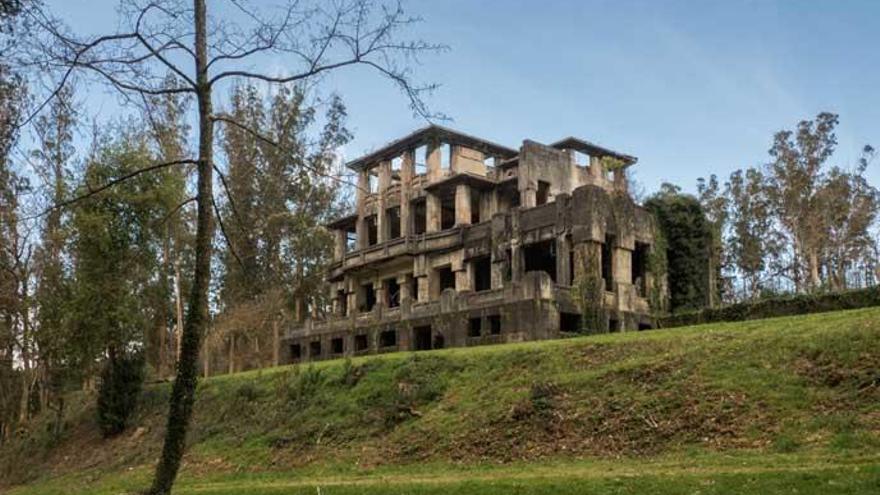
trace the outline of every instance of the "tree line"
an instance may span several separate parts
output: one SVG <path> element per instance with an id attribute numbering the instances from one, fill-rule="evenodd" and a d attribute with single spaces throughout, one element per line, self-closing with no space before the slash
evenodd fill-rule
<path id="1" fill-rule="evenodd" d="M 406 38 L 405 30 L 421 19 L 406 14 L 400 4 L 355 0 L 336 2 L 283 1 L 270 6 L 234 0 L 223 6 L 203 0 L 119 0 L 119 25 L 99 34 L 78 34 L 38 0 L 0 0 L 0 296 L 0 443 L 27 429 L 35 413 L 54 412 L 53 438 L 63 434 L 64 393 L 74 388 L 97 389 L 98 420 L 105 434 L 114 435 L 124 428 L 145 375 L 158 379 L 173 376 L 163 449 L 149 493 L 169 494 L 181 463 L 199 375 L 225 364 L 229 371 L 277 362 L 278 331 L 285 322 L 322 309 L 319 271 L 327 259 L 330 240 L 318 225 L 339 210 L 349 180 L 339 174 L 339 149 L 350 140 L 345 107 L 337 97 L 318 98 L 321 75 L 359 66 L 398 87 L 416 116 L 432 118 L 423 97 L 437 86 L 416 84 L 411 69 L 420 54 L 445 47 Z M 98 87 L 117 97 L 124 117 L 96 123 L 77 99 L 77 90 L 91 96 Z M 282 58 L 288 66 L 284 74 L 255 70 L 260 56 Z"/>
<path id="2" fill-rule="evenodd" d="M 733 171 L 725 180 L 713 175 L 697 180 L 696 195 L 683 194 L 679 186 L 665 184 L 645 203 L 654 212 L 667 238 L 669 265 L 668 279 L 672 310 L 685 310 L 736 302 L 750 301 L 782 294 L 845 290 L 876 285 L 880 279 L 880 252 L 878 248 L 878 214 L 880 210 L 880 191 L 868 181 L 866 173 L 875 156 L 874 147 L 866 144 L 854 163 L 834 163 L 839 115 L 823 111 L 813 119 L 800 121 L 793 130 L 782 130 L 774 134 L 766 163 Z"/>

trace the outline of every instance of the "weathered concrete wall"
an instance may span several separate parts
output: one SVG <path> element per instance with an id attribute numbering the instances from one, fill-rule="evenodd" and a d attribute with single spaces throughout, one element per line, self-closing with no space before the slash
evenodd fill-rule
<path id="1" fill-rule="evenodd" d="M 585 278 L 600 279 L 604 290 L 598 295 L 604 318 L 593 331 L 640 329 L 650 322 L 650 308 L 634 277 L 633 252 L 637 244 L 652 245 L 655 229 L 653 218 L 629 198 L 622 169 L 609 178 L 597 157 L 591 157 L 590 166 L 578 166 L 572 151 L 525 140 L 516 158 L 508 158 L 500 167 L 487 167 L 483 151 L 452 142 L 449 169 L 441 167 L 443 142 L 427 141 L 425 175 L 416 175 L 414 149 L 403 149 L 398 158 L 384 158 L 359 170 L 355 231 L 358 239 L 356 251 L 346 253 L 344 225 L 335 235 L 335 262 L 328 272 L 333 316 L 324 322 L 311 321 L 289 332 L 287 343 L 299 345 L 306 359 L 311 342 L 320 342 L 321 354 L 315 358 L 330 357 L 342 338 L 343 355 L 413 349 L 426 345 L 426 327 L 431 326 L 431 345 L 456 346 L 557 337 L 564 312 L 571 327 L 571 316 L 582 309 L 575 289 Z M 378 243 L 367 245 L 368 217 L 376 215 Z M 454 204 L 454 226 L 444 229 L 442 204 Z M 392 236 L 394 216 L 385 216 L 391 208 L 399 208 L 400 237 Z M 650 287 L 663 283 L 664 275 L 650 273 L 640 277 Z M 362 311 L 368 286 L 375 295 L 376 305 L 369 311 Z M 384 332 L 395 331 L 397 336 L 394 345 L 382 345 Z M 415 218 L 414 201 L 424 201 L 423 218 Z M 477 263 L 482 263 L 480 275 L 484 290 L 476 293 Z M 423 234 L 412 231 L 417 219 L 425 226 Z M 378 184 L 375 193 L 369 191 L 371 174 Z M 601 280 L 603 256 L 606 267 L 608 281 Z M 544 271 L 525 272 L 528 262 Z M 447 278 L 448 289 L 442 290 L 441 275 Z M 393 160 L 399 159 L 399 172 L 393 171 Z M 391 308 L 391 298 L 400 303 Z"/>

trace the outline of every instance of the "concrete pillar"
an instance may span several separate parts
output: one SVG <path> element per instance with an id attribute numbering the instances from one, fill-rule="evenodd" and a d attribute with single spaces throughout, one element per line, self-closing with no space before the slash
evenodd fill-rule
<path id="1" fill-rule="evenodd" d="M 356 196 L 357 200 L 356 240 L 356 245 L 357 249 L 363 249 L 367 247 L 368 240 L 366 222 L 365 218 L 366 214 L 365 208 L 366 198 L 369 193 L 369 174 L 367 170 L 361 170 L 358 175 L 358 187 Z"/>
<path id="2" fill-rule="evenodd" d="M 390 230 L 387 221 L 386 209 L 387 205 L 387 191 L 391 182 L 391 161 L 382 161 L 378 167 L 378 193 L 377 232 L 377 239 L 378 243 L 385 243 L 389 238 L 389 234 Z"/>
<path id="3" fill-rule="evenodd" d="M 599 157 L 590 156 L 589 164 L 590 162 L 589 171 L 591 176 L 595 179 L 604 179 L 604 168 Z"/>
<path id="4" fill-rule="evenodd" d="M 461 183 L 456 185 L 455 194 L 455 226 L 468 225 L 471 223 L 472 214 L 471 209 L 471 194 L 470 185 Z"/>
<path id="5" fill-rule="evenodd" d="M 441 205 L 441 200 L 439 196 L 432 192 L 428 192 L 426 200 L 426 230 L 428 233 L 433 232 L 437 232 L 441 230 L 441 222 L 442 218 Z"/>
<path id="6" fill-rule="evenodd" d="M 382 308 L 387 308 L 388 304 L 387 291 L 383 279 L 376 279 L 373 283 L 376 301 L 376 306 Z"/>
<path id="7" fill-rule="evenodd" d="M 574 246 L 575 257 L 574 261 L 575 265 L 574 270 L 575 279 L 572 284 L 577 284 L 579 280 L 583 280 L 588 274 L 592 275 L 598 279 L 601 275 L 601 253 L 602 247 L 601 243 L 590 241 L 578 243 Z"/>
<path id="8" fill-rule="evenodd" d="M 409 150 L 403 153 L 400 174 L 401 179 L 400 196 L 400 231 L 402 236 L 405 237 L 412 234 L 411 206 L 412 192 L 412 180 L 415 174 L 414 165 L 414 150 Z"/>
<path id="9" fill-rule="evenodd" d="M 341 261 L 343 260 L 346 248 L 346 231 L 339 229 L 334 231 L 334 261 Z"/>
<path id="10" fill-rule="evenodd" d="M 357 288 L 354 282 L 351 278 L 347 278 L 345 282 L 346 289 L 347 305 L 347 309 L 346 316 L 352 316 L 356 314 L 358 309 L 357 304 Z"/>
<path id="11" fill-rule="evenodd" d="M 442 146 L 440 142 L 428 142 L 426 150 L 426 158 L 427 178 L 429 182 L 436 181 L 442 177 L 441 160 L 442 162 Z"/>
<path id="12" fill-rule="evenodd" d="M 429 278 L 427 274 L 416 277 L 417 281 L 417 298 L 419 302 L 426 302 L 430 300 L 430 282 Z"/>
<path id="13" fill-rule="evenodd" d="M 467 269 L 468 264 L 463 261 L 463 252 L 460 251 L 458 255 L 453 257 L 451 265 L 451 268 L 454 274 L 455 280 L 455 291 L 460 292 L 471 290 L 471 281 Z"/>
<path id="14" fill-rule="evenodd" d="M 483 221 L 489 220 L 498 210 L 498 195 L 497 190 L 493 189 L 493 190 L 484 191 L 480 196 L 479 206 L 480 204 L 480 220 Z"/>
<path id="15" fill-rule="evenodd" d="M 511 280 L 514 282 L 518 282 L 522 278 L 524 269 L 520 245 L 518 239 L 513 239 L 511 242 L 511 259 L 509 260 L 511 268 Z"/>
<path id="16" fill-rule="evenodd" d="M 557 275 L 556 279 L 558 285 L 571 285 L 570 273 L 570 261 L 569 252 L 571 248 L 570 243 L 570 237 L 567 235 L 562 235 L 556 238 Z"/>
<path id="17" fill-rule="evenodd" d="M 409 302 L 412 298 L 410 286 L 409 276 L 405 275 L 401 275 L 396 278 L 399 288 L 399 296 L 401 304 L 402 306 L 404 302 Z"/>
<path id="18" fill-rule="evenodd" d="M 536 188 L 530 184 L 525 189 L 521 191 L 521 206 L 524 208 L 534 208 L 537 204 L 537 193 Z"/>
<path id="19" fill-rule="evenodd" d="M 493 259 L 491 266 L 491 272 L 490 289 L 498 289 L 504 287 L 505 260 L 498 260 L 497 261 Z"/>
<path id="20" fill-rule="evenodd" d="M 632 251 L 623 248 L 615 247 L 613 250 L 614 262 L 612 266 L 613 270 L 614 281 L 618 283 L 632 284 L 632 271 L 631 267 L 632 259 Z"/>

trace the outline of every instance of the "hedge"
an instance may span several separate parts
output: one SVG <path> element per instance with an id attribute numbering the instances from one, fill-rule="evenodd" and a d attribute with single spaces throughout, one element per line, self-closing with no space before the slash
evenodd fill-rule
<path id="1" fill-rule="evenodd" d="M 770 298 L 754 302 L 739 303 L 717 308 L 708 308 L 697 311 L 686 312 L 660 317 L 656 321 L 658 329 L 717 322 L 739 321 L 852 309 L 876 306 L 880 306 L 880 286 L 868 288 L 817 294 L 799 294 Z"/>

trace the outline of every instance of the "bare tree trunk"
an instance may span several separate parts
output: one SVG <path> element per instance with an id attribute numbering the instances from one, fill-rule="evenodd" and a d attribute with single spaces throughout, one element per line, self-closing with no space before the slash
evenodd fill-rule
<path id="1" fill-rule="evenodd" d="M 208 295 L 213 232 L 213 155 L 213 141 L 212 98 L 210 82 L 208 78 L 206 0 L 194 0 L 196 81 L 199 118 L 199 155 L 197 169 L 197 226 L 195 244 L 195 268 L 191 295 L 182 338 L 176 378 L 173 387 L 170 401 L 166 435 L 161 456 L 149 494 L 165 495 L 170 493 L 178 472 L 184 451 L 188 427 L 191 419 L 198 377 L 197 368 L 201 339 L 208 321 Z"/>
<path id="2" fill-rule="evenodd" d="M 819 274 L 819 263 L 817 250 L 815 248 L 811 248 L 809 252 L 809 258 L 808 258 L 810 273 L 810 284 L 811 290 L 815 290 L 819 288 L 821 284 L 821 280 Z"/>
<path id="3" fill-rule="evenodd" d="M 229 375 L 235 373 L 235 345 L 236 339 L 234 334 L 230 334 L 229 338 L 228 349 L 228 361 L 227 366 Z"/>
<path id="4" fill-rule="evenodd" d="M 274 318 L 272 323 L 273 329 L 273 366 L 278 366 L 280 363 L 280 331 L 279 329 L 280 323 L 277 317 Z"/>
<path id="5" fill-rule="evenodd" d="M 180 284 L 181 276 L 179 254 L 175 261 L 175 283 L 176 317 L 175 335 L 176 339 L 176 346 L 175 355 L 177 360 L 179 361 L 181 348 L 183 323 L 183 307 Z"/>
<path id="6" fill-rule="evenodd" d="M 202 361 L 203 361 L 203 377 L 208 379 L 210 370 L 210 345 L 207 340 L 204 345 Z"/>

